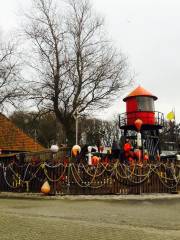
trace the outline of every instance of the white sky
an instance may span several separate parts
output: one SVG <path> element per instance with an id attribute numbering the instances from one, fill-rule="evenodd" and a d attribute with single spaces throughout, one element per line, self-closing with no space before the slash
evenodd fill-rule
<path id="1" fill-rule="evenodd" d="M 175 108 L 177 121 L 180 122 L 180 109 L 179 105 L 180 99 L 180 0 L 90 0 L 92 1 L 97 12 L 104 16 L 108 35 L 114 42 L 117 48 L 127 55 L 132 69 L 136 74 L 135 81 L 135 85 L 133 86 L 124 93 L 123 97 L 140 84 L 159 98 L 156 103 L 156 110 L 163 112 L 166 115 L 173 108 Z M 6 31 L 13 30 L 18 24 L 19 18 L 17 14 L 19 7 L 27 5 L 30 0 L 0 0 L 0 28 L 3 32 Z M 105 111 L 106 117 L 109 117 L 114 114 L 124 112 L 125 109 L 125 105 L 120 98 L 110 110 Z"/>

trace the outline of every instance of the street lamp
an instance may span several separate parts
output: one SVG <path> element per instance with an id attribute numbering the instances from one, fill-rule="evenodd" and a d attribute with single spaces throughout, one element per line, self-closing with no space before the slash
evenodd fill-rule
<path id="1" fill-rule="evenodd" d="M 78 145 L 78 120 L 80 116 L 80 114 L 78 108 L 74 111 L 73 116 L 75 120 L 76 134 L 76 145 Z"/>

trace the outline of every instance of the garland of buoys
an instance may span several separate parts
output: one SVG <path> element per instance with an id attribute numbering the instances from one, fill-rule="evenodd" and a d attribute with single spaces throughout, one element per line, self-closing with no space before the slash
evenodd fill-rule
<path id="1" fill-rule="evenodd" d="M 15 170 L 18 166 L 17 163 L 13 162 L 7 165 L 1 163 L 0 168 L 2 168 L 4 180 L 9 187 L 14 189 L 19 188 L 24 184 L 26 184 L 28 188 L 30 182 L 35 178 L 36 178 L 39 171 L 43 170 L 44 175 L 44 179 L 46 179 L 50 182 L 58 182 L 63 181 L 63 185 L 70 181 L 68 179 L 67 169 L 69 169 L 69 174 L 71 173 L 73 178 L 77 185 L 83 188 L 98 188 L 102 187 L 109 181 L 114 177 L 118 180 L 122 181 L 123 179 L 133 184 L 140 184 L 149 179 L 152 174 L 153 173 L 157 175 L 164 186 L 170 189 L 176 188 L 180 181 L 180 166 L 176 165 L 179 171 L 175 172 L 175 167 L 172 163 L 171 165 L 162 163 L 154 164 L 149 164 L 143 165 L 135 164 L 132 166 L 125 164 L 120 163 L 120 161 L 116 161 L 115 163 L 110 163 L 104 164 L 100 162 L 96 165 L 91 165 L 91 166 L 82 163 L 78 164 L 72 163 L 60 163 L 53 165 L 45 162 L 43 163 L 37 164 L 37 169 L 32 173 L 29 169 L 35 165 L 29 163 L 19 166 L 21 168 L 25 168 L 23 175 L 21 169 L 21 174 Z M 59 176 L 54 179 L 49 174 L 47 168 L 54 169 L 63 168 Z M 107 172 L 109 177 L 108 177 L 99 180 L 97 179 Z M 7 178 L 7 171 L 11 172 L 12 179 Z M 83 179 L 84 173 L 88 176 Z M 27 174 L 31 176 L 27 179 Z M 147 171 L 144 173 L 144 169 Z M 83 175 L 81 174 L 83 169 Z M 142 169 L 141 171 L 138 169 Z M 40 180 L 43 181 L 43 179 Z"/>

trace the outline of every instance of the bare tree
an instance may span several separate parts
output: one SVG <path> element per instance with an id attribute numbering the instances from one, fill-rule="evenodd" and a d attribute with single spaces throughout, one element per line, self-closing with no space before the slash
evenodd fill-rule
<path id="1" fill-rule="evenodd" d="M 17 45 L 11 41 L 3 43 L 0 39 L 0 107 L 1 111 L 5 109 L 7 110 L 9 106 L 10 105 L 11 105 L 15 106 L 17 101 L 22 94 L 22 92 L 20 88 L 20 67 L 21 65 L 17 57 Z"/>
<path id="2" fill-rule="evenodd" d="M 26 36 L 33 42 L 33 55 L 35 58 L 35 64 L 31 63 L 32 67 L 39 73 L 40 78 L 34 81 L 32 88 L 32 97 L 37 100 L 38 107 L 54 111 L 57 117 L 64 127 L 68 140 L 73 139 L 73 133 L 74 121 L 73 114 L 77 111 L 81 114 L 88 113 L 99 108 L 107 107 L 111 104 L 113 99 L 118 97 L 123 89 L 128 84 L 127 77 L 127 66 L 125 57 L 116 50 L 109 41 L 105 38 L 105 34 L 103 30 L 103 21 L 94 14 L 91 6 L 88 0 L 68 0 L 68 9 L 63 17 L 58 10 L 57 6 L 53 0 L 34 0 L 34 8 L 33 13 L 27 16 L 29 22 L 25 29 Z"/>

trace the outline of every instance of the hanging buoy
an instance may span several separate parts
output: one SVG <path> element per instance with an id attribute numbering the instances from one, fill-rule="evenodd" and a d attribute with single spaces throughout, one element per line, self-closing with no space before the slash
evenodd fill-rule
<path id="1" fill-rule="evenodd" d="M 41 188 L 41 192 L 45 194 L 48 194 L 50 191 L 50 186 L 48 182 L 49 181 L 45 181 L 42 186 Z"/>
<path id="2" fill-rule="evenodd" d="M 101 159 L 97 156 L 93 156 L 92 159 L 92 165 L 96 165 L 94 166 L 98 165 L 98 164 L 100 160 Z"/>
<path id="3" fill-rule="evenodd" d="M 57 153 L 59 149 L 60 148 L 56 145 L 52 145 L 50 149 L 52 151 L 50 152 Z"/>
<path id="4" fill-rule="evenodd" d="M 129 152 L 132 148 L 132 145 L 128 142 L 126 143 L 125 143 L 123 148 L 125 152 Z"/>
<path id="5" fill-rule="evenodd" d="M 134 122 L 134 124 L 137 130 L 140 131 L 141 127 L 142 127 L 143 121 L 140 119 L 136 119 Z"/>
<path id="6" fill-rule="evenodd" d="M 81 151 L 81 147 L 78 145 L 74 145 L 72 148 L 72 156 L 76 157 Z"/>

